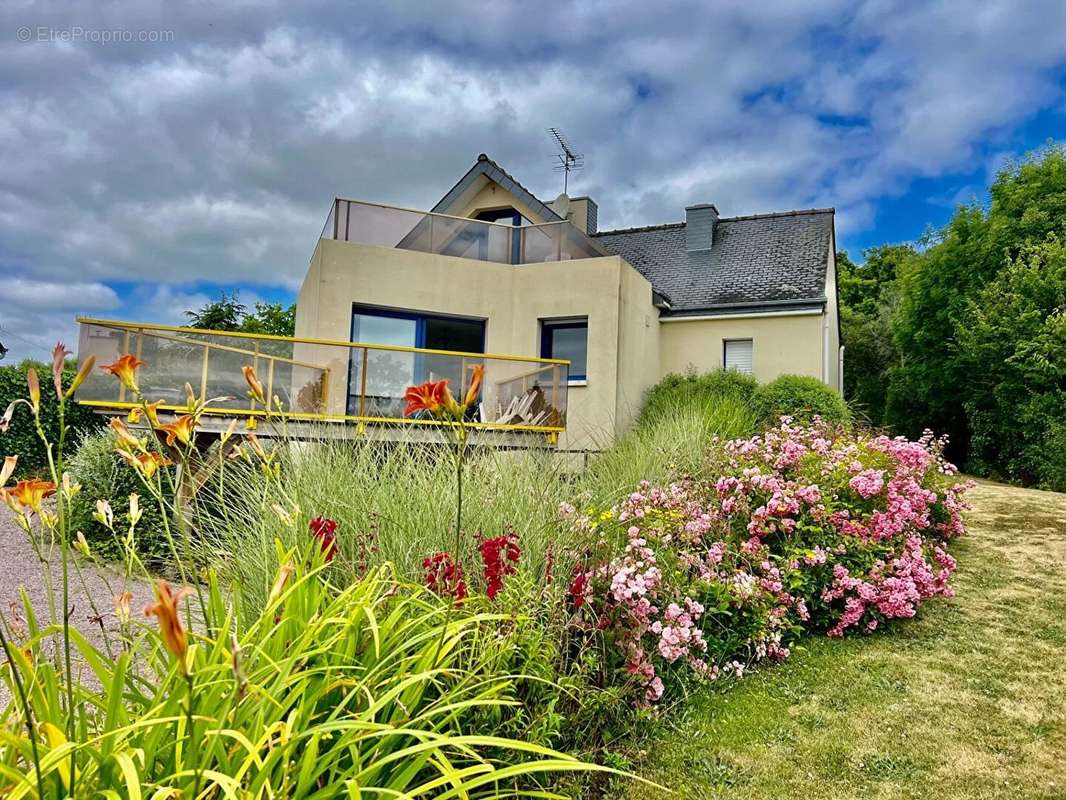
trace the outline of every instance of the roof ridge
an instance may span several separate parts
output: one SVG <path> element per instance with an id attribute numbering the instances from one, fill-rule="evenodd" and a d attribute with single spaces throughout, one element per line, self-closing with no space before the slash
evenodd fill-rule
<path id="1" fill-rule="evenodd" d="M 480 153 L 476 161 L 485 161 L 497 168 L 502 173 L 516 184 L 521 189 L 550 210 L 554 211 L 548 203 L 552 201 L 544 201 L 521 183 L 518 179 L 513 176 L 496 161 L 485 153 Z"/>
<path id="2" fill-rule="evenodd" d="M 826 207 L 822 208 L 799 209 L 789 211 L 760 213 L 745 215 L 741 215 L 730 217 L 720 217 L 718 221 L 736 221 L 809 215 L 826 214 L 835 214 L 835 207 Z"/>
<path id="3" fill-rule="evenodd" d="M 747 215 L 740 215 L 729 217 L 719 217 L 718 222 L 740 221 L 823 214 L 835 214 L 835 207 L 824 207 L 820 208 L 800 209 L 788 211 L 759 213 Z M 670 228 L 685 227 L 686 222 L 676 222 L 601 231 L 590 235 L 598 237 L 606 235 L 641 232 Z"/>
<path id="4" fill-rule="evenodd" d="M 602 231 L 593 234 L 589 234 L 590 237 L 597 237 L 607 235 L 647 231 L 670 228 L 684 227 L 686 222 L 676 222 L 674 223 L 664 223 L 652 225 Z"/>

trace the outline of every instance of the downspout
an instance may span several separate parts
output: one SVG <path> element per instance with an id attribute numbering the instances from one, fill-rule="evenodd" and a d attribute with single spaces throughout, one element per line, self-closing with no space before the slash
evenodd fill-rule
<path id="1" fill-rule="evenodd" d="M 830 355 L 829 351 L 830 345 L 829 316 L 828 307 L 823 314 L 823 340 L 822 344 L 823 350 L 822 380 L 826 385 L 830 385 L 829 375 L 830 365 Z"/>
<path id="2" fill-rule="evenodd" d="M 839 348 L 838 361 L 838 371 L 839 391 L 843 397 L 844 381 L 844 352 L 845 348 L 842 343 Z"/>

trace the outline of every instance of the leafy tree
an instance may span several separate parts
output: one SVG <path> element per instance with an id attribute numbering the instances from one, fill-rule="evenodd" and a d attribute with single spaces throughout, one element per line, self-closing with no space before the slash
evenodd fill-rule
<path id="1" fill-rule="evenodd" d="M 245 332 L 283 336 L 293 336 L 295 332 L 295 319 L 296 307 L 294 303 L 287 306 L 278 303 L 268 303 L 256 302 L 254 314 L 248 314 L 243 318 L 240 329 Z"/>
<path id="2" fill-rule="evenodd" d="M 1066 243 L 1056 236 L 1030 248 L 1011 262 L 969 302 L 958 331 L 960 362 L 971 378 L 964 404 L 971 430 L 969 465 L 977 471 L 1061 491 L 1066 490 Z"/>
<path id="3" fill-rule="evenodd" d="M 969 447 L 970 427 L 965 405 L 974 376 L 959 355 L 959 337 L 973 301 L 988 283 L 1027 246 L 1044 241 L 1049 233 L 1066 230 L 1066 151 L 1060 145 L 1051 147 L 1004 168 L 990 189 L 991 201 L 987 209 L 974 205 L 961 207 L 941 233 L 925 238 L 926 252 L 901 264 L 897 282 L 901 300 L 892 322 L 895 344 L 900 354 L 900 363 L 890 370 L 885 419 L 899 432 L 915 436 L 925 426 L 951 435 L 953 446 L 950 455 L 962 460 Z"/>
<path id="4" fill-rule="evenodd" d="M 891 329 L 891 315 L 898 304 L 897 275 L 904 264 L 918 255 L 911 245 L 884 245 L 864 250 L 864 262 L 860 265 L 853 262 L 846 251 L 837 253 L 837 270 L 842 336 L 845 347 L 844 396 L 857 414 L 875 425 L 884 425 L 885 393 L 888 371 L 898 360 Z"/>
<path id="5" fill-rule="evenodd" d="M 294 336 L 296 304 L 285 306 L 279 303 L 256 302 L 254 312 L 249 313 L 247 307 L 239 301 L 239 291 L 234 291 L 231 295 L 222 290 L 219 298 L 206 304 L 196 311 L 185 311 L 191 327 L 215 330 L 233 331 L 284 336 Z"/>
<path id="6" fill-rule="evenodd" d="M 239 300 L 239 292 L 235 291 L 230 295 L 222 291 L 218 300 L 209 302 L 196 311 L 185 311 L 186 316 L 190 319 L 190 327 L 213 330 L 230 331 L 236 331 L 241 329 L 241 322 L 247 312 L 246 308 Z"/>

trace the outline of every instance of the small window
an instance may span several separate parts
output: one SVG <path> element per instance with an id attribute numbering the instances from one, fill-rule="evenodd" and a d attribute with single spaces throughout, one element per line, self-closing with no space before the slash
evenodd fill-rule
<path id="1" fill-rule="evenodd" d="M 541 357 L 548 358 L 566 359 L 570 361 L 569 380 L 585 380 L 587 376 L 587 340 L 588 324 L 587 319 L 578 320 L 542 321 Z"/>
<path id="2" fill-rule="evenodd" d="M 724 340 L 723 365 L 725 369 L 733 369 L 746 374 L 751 374 L 753 361 L 753 340 L 749 339 L 741 340 Z"/>

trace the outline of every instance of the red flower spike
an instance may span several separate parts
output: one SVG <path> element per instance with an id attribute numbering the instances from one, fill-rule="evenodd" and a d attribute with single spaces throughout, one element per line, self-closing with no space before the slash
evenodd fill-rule
<path id="1" fill-rule="evenodd" d="M 312 535 L 319 540 L 321 549 L 325 556 L 325 561 L 331 561 L 336 557 L 337 547 L 335 532 L 337 528 L 337 522 L 331 519 L 319 516 L 309 521 L 309 527 Z"/>
<path id="2" fill-rule="evenodd" d="M 466 586 L 461 563 L 454 562 L 449 554 L 442 552 L 438 552 L 422 560 L 422 566 L 426 570 L 425 579 L 425 585 L 432 591 L 440 596 L 451 596 L 457 604 L 462 602 L 466 596 Z"/>
<path id="3" fill-rule="evenodd" d="M 487 586 L 486 593 L 490 599 L 494 599 L 503 590 L 503 579 L 507 576 L 517 573 L 515 565 L 521 556 L 521 550 L 518 544 L 518 536 L 513 532 L 509 532 L 493 538 L 481 540 L 478 547 L 484 563 L 484 575 Z"/>
<path id="4" fill-rule="evenodd" d="M 568 589 L 568 593 L 575 609 L 582 607 L 585 603 L 588 586 L 588 573 L 581 571 L 577 571 L 574 576 Z"/>

